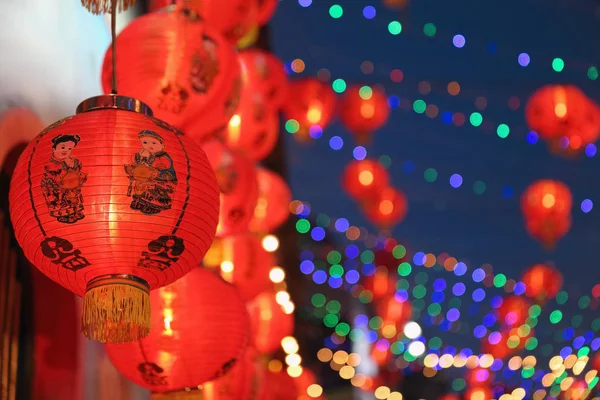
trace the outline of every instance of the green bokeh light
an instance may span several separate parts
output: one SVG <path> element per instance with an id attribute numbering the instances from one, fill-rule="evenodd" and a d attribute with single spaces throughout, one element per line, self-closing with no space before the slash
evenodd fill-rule
<path id="1" fill-rule="evenodd" d="M 333 80 L 332 86 L 333 90 L 337 93 L 342 93 L 346 90 L 347 86 L 345 81 L 342 79 L 338 79 L 340 78 Z"/>
<path id="2" fill-rule="evenodd" d="M 599 76 L 599 72 L 597 68 L 598 67 L 592 66 L 588 68 L 587 75 L 590 80 L 597 80 Z"/>
<path id="3" fill-rule="evenodd" d="M 497 128 L 497 133 L 498 137 L 503 138 L 503 139 L 509 136 L 510 132 L 510 128 L 505 124 L 499 124 Z"/>
<path id="4" fill-rule="evenodd" d="M 340 323 L 336 326 L 335 331 L 338 335 L 343 336 L 345 336 L 349 334 L 351 329 L 349 325 L 347 323 L 343 322 L 341 323 Z"/>
<path id="5" fill-rule="evenodd" d="M 390 156 L 386 155 L 382 155 L 379 157 L 379 161 L 382 166 L 387 169 L 391 166 L 392 160 Z"/>
<path id="6" fill-rule="evenodd" d="M 310 229 L 311 225 L 309 221 L 305 219 L 301 219 L 296 222 L 296 230 L 300 233 L 307 233 Z"/>
<path id="7" fill-rule="evenodd" d="M 421 299 L 425 296 L 427 292 L 426 288 L 422 285 L 418 285 L 414 287 L 412 291 L 413 295 L 416 299 Z"/>
<path id="8" fill-rule="evenodd" d="M 550 315 L 549 319 L 551 323 L 555 324 L 559 323 L 562 319 L 562 312 L 559 310 L 554 310 Z"/>
<path id="9" fill-rule="evenodd" d="M 336 300 L 332 300 L 327 303 L 326 308 L 327 311 L 332 314 L 336 314 L 340 312 L 341 308 L 341 304 L 337 301 Z"/>
<path id="10" fill-rule="evenodd" d="M 399 275 L 404 277 L 410 275 L 411 271 L 412 271 L 412 267 L 409 263 L 405 262 L 404 262 L 399 265 L 397 270 Z"/>
<path id="11" fill-rule="evenodd" d="M 359 96 L 364 100 L 368 100 L 372 97 L 373 93 L 373 91 L 371 87 L 369 86 L 362 86 L 359 90 Z"/>
<path id="12" fill-rule="evenodd" d="M 340 263 L 341 259 L 342 259 L 341 253 L 335 250 L 331 250 L 327 255 L 327 260 L 331 265 Z"/>
<path id="13" fill-rule="evenodd" d="M 470 119 L 470 122 L 473 126 L 478 127 L 482 124 L 483 120 L 483 116 L 479 113 L 477 112 L 473 112 L 470 116 L 469 121 Z"/>
<path id="14" fill-rule="evenodd" d="M 298 122 L 294 119 L 289 119 L 291 120 L 287 120 L 285 124 L 285 128 L 287 132 L 292 134 L 298 132 L 300 126 Z"/>
<path id="15" fill-rule="evenodd" d="M 328 215 L 324 214 L 319 214 L 316 219 L 317 225 L 321 227 L 326 228 L 328 227 L 330 222 L 330 218 Z"/>
<path id="16" fill-rule="evenodd" d="M 436 26 L 432 23 L 426 23 L 423 28 L 423 31 L 426 36 L 431 37 L 435 35 L 437 30 Z"/>
<path id="17" fill-rule="evenodd" d="M 486 190 L 486 186 L 484 182 L 480 181 L 476 181 L 473 185 L 473 192 L 478 195 L 482 195 L 485 191 Z"/>
<path id="18" fill-rule="evenodd" d="M 493 282 L 494 286 L 498 288 L 501 288 L 506 284 L 507 280 L 506 276 L 503 274 L 499 274 L 495 276 Z"/>
<path id="19" fill-rule="evenodd" d="M 416 113 L 421 114 L 425 112 L 427 107 L 426 102 L 420 99 L 416 100 L 415 100 L 413 104 L 413 109 Z"/>
<path id="20" fill-rule="evenodd" d="M 402 245 L 399 244 L 394 247 L 392 251 L 392 256 L 393 254 L 394 258 L 399 259 L 403 258 L 406 254 L 406 248 Z"/>
<path id="21" fill-rule="evenodd" d="M 336 19 L 342 17 L 343 13 L 343 9 L 340 5 L 336 4 L 333 4 L 329 9 L 329 13 L 332 18 Z"/>
<path id="22" fill-rule="evenodd" d="M 568 296 L 567 292 L 563 291 L 562 291 L 558 293 L 556 297 L 556 301 L 557 303 L 562 305 L 566 303 L 568 299 Z"/>
<path id="23" fill-rule="evenodd" d="M 339 319 L 337 315 L 333 314 L 329 314 L 324 317 L 323 321 L 326 327 L 332 328 L 337 325 L 337 324 L 339 321 Z"/>
<path id="24" fill-rule="evenodd" d="M 565 65 L 564 61 L 560 58 L 554 58 L 552 62 L 552 67 L 555 72 L 560 72 L 564 70 Z"/>
<path id="25" fill-rule="evenodd" d="M 374 253 L 370 250 L 364 250 L 366 251 L 362 252 L 360 258 L 362 263 L 372 263 L 374 260 Z"/>
<path id="26" fill-rule="evenodd" d="M 312 303 L 314 307 L 320 307 L 324 306 L 326 301 L 326 297 L 323 294 L 319 293 L 315 293 L 311 298 L 311 303 Z"/>
<path id="27" fill-rule="evenodd" d="M 437 171 L 433 168 L 427 168 L 424 173 L 424 177 L 426 181 L 431 183 L 436 181 L 438 175 Z"/>
<path id="28" fill-rule="evenodd" d="M 333 264 L 329 270 L 330 277 L 331 276 L 335 278 L 339 278 L 342 277 L 344 273 L 344 269 L 341 265 L 337 264 L 334 265 Z"/>
<path id="29" fill-rule="evenodd" d="M 388 29 L 389 33 L 393 35 L 397 35 L 401 33 L 402 31 L 402 26 L 400 22 L 396 21 L 391 21 L 388 25 Z"/>

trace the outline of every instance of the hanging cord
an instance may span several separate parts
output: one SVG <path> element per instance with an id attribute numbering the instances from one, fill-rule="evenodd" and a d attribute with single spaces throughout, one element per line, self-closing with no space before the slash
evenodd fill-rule
<path id="1" fill-rule="evenodd" d="M 111 35 L 112 41 L 111 45 L 112 57 L 112 89 L 111 94 L 116 95 L 117 93 L 117 83 L 116 60 L 117 56 L 116 49 L 116 24 L 117 4 L 117 0 L 112 0 L 111 5 Z"/>

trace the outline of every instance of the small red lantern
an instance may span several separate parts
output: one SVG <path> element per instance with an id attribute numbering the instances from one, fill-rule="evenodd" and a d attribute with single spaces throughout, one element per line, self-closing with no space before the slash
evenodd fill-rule
<path id="1" fill-rule="evenodd" d="M 23 149 L 29 142 L 33 138 L 45 127 L 37 115 L 31 110 L 24 108 L 9 108 L 0 115 L 0 137 L 3 139 L 0 142 L 0 172 L 5 168 L 5 163 L 11 163 L 13 168 L 19 153 L 15 155 L 14 153 Z M 14 160 L 8 160 L 13 156 L 14 156 Z M 9 171 L 9 176 L 13 171 Z"/>
<path id="2" fill-rule="evenodd" d="M 529 127 L 560 151 L 560 146 L 556 144 L 561 138 L 565 138 L 567 149 L 571 151 L 580 151 L 588 144 L 596 141 L 600 135 L 600 110 L 577 86 L 567 85 L 547 85 L 537 90 L 529 99 L 526 108 L 526 117 Z"/>
<path id="3" fill-rule="evenodd" d="M 524 297 L 514 296 L 509 296 L 503 299 L 503 302 L 497 311 L 498 315 L 498 322 L 503 326 L 507 325 L 512 326 L 519 326 L 526 322 L 529 314 L 530 303 Z"/>
<path id="4" fill-rule="evenodd" d="M 376 314 L 383 319 L 384 325 L 393 324 L 398 330 L 402 329 L 412 316 L 412 304 L 409 300 L 401 301 L 394 296 L 390 296 L 387 298 L 376 304 Z"/>
<path id="5" fill-rule="evenodd" d="M 392 354 L 389 348 L 380 348 L 375 344 L 371 349 L 371 358 L 376 365 L 380 367 L 387 365 L 392 359 Z"/>
<path id="6" fill-rule="evenodd" d="M 258 49 L 249 49 L 239 53 L 239 57 L 248 80 L 255 90 L 263 96 L 267 105 L 273 108 L 278 108 L 282 106 L 288 95 L 288 80 L 283 63 L 274 55 L 268 52 Z"/>
<path id="7" fill-rule="evenodd" d="M 487 387 L 479 387 L 469 388 L 465 393 L 464 400 L 488 400 L 493 398 L 493 394 L 491 389 Z"/>
<path id="8" fill-rule="evenodd" d="M 298 391 L 295 384 L 294 379 L 282 370 L 283 371 L 275 372 L 267 371 L 265 375 L 265 389 L 261 400 L 298 400 Z"/>
<path id="9" fill-rule="evenodd" d="M 372 198 L 365 200 L 363 207 L 363 212 L 368 220 L 382 229 L 388 229 L 401 222 L 406 217 L 408 210 L 408 203 L 406 197 L 403 192 L 394 188 L 388 187 L 383 189 Z"/>
<path id="10" fill-rule="evenodd" d="M 270 232 L 276 229 L 286 221 L 290 215 L 289 210 L 289 205 L 292 200 L 292 195 L 289 186 L 279 175 L 264 168 L 258 167 L 259 198 L 254 213 L 254 215 L 250 223 L 250 228 L 253 232 L 264 233 Z"/>
<path id="11" fill-rule="evenodd" d="M 126 377 L 133 382 L 154 392 L 164 393 L 194 388 L 201 384 L 218 378 L 229 372 L 243 355 L 248 342 L 249 318 L 243 302 L 236 292 L 235 288 L 210 271 L 196 267 L 192 272 L 171 285 L 152 292 L 151 296 L 153 313 L 151 334 L 145 339 L 128 343 L 107 345 L 106 350 L 114 366 Z"/>
<path id="12" fill-rule="evenodd" d="M 347 164 L 342 175 L 342 186 L 349 195 L 356 200 L 363 200 L 369 197 L 376 196 L 378 192 L 387 187 L 389 183 L 389 175 L 387 171 L 377 160 L 368 159 L 362 160 L 354 160 Z"/>
<path id="13" fill-rule="evenodd" d="M 382 127 L 387 122 L 390 112 L 385 93 L 375 87 L 353 85 L 346 90 L 339 105 L 339 116 L 341 121 L 359 144 L 367 143 L 374 132 Z"/>
<path id="14" fill-rule="evenodd" d="M 325 399 L 321 396 L 315 397 L 315 392 L 310 390 L 311 386 L 318 384 L 317 379 L 313 371 L 307 368 L 303 368 L 300 376 L 294 378 L 295 385 L 298 393 L 298 397 L 297 400 L 310 400 L 315 398 L 321 400 Z"/>
<path id="15" fill-rule="evenodd" d="M 298 131 L 293 136 L 305 140 L 311 137 L 316 137 L 314 134 L 323 130 L 329 125 L 335 115 L 336 97 L 335 93 L 329 85 L 313 78 L 305 78 L 290 82 L 289 89 L 289 95 L 284 107 L 284 113 L 289 120 L 295 120 L 298 124 Z"/>
<path id="16" fill-rule="evenodd" d="M 373 275 L 364 277 L 363 286 L 365 290 L 369 290 L 373 296 L 373 300 L 378 300 L 387 296 L 393 296 L 396 291 L 397 274 L 391 274 L 386 266 L 378 266 Z"/>
<path id="17" fill-rule="evenodd" d="M 151 109 L 137 100 L 121 96 L 106 95 L 88 99 L 80 104 L 75 115 L 61 120 L 49 126 L 30 143 L 21 156 L 11 182 L 10 211 L 16 237 L 28 259 L 50 278 L 80 296 L 84 296 L 82 330 L 86 336 L 104 342 L 117 342 L 134 340 L 147 336 L 150 326 L 149 291 L 173 282 L 198 265 L 213 240 L 218 219 L 218 189 L 212 169 L 203 150 L 164 122 L 152 117 Z"/>
<path id="18" fill-rule="evenodd" d="M 275 259 L 272 253 L 267 252 L 263 247 L 261 239 L 257 236 L 250 233 L 225 237 L 214 242 L 213 246 L 220 246 L 221 250 L 221 261 L 220 263 L 221 275 L 225 280 L 234 284 L 245 301 L 249 301 L 255 297 L 261 292 L 270 288 L 272 285 L 269 275 L 270 271 L 275 265 Z"/>
<path id="19" fill-rule="evenodd" d="M 211 140 L 202 146 L 206 153 L 216 175 L 220 191 L 221 205 L 217 235 L 222 237 L 241 233 L 246 230 L 254 212 L 258 198 L 258 185 L 256 168 L 253 163 L 240 153 L 229 149 L 222 143 L 216 140 Z"/>
<path id="20" fill-rule="evenodd" d="M 554 267 L 544 264 L 536 264 L 526 270 L 521 279 L 526 286 L 525 294 L 540 303 L 542 303 L 557 296 L 562 287 L 563 281 L 563 277 L 559 270 Z"/>
<path id="21" fill-rule="evenodd" d="M 195 18 L 200 18 L 209 25 L 215 28 L 228 39 L 231 44 L 234 44 L 252 29 L 258 18 L 258 7 L 250 1 L 246 0 L 150 0 L 149 11 L 157 11 L 174 4 L 181 8 L 186 9 L 193 14 Z"/>
<path id="22" fill-rule="evenodd" d="M 257 22 L 262 25 L 266 24 L 270 20 L 274 13 L 278 4 L 278 0 L 256 0 L 258 7 L 258 13 Z"/>
<path id="23" fill-rule="evenodd" d="M 538 180 L 529 186 L 523 193 L 521 197 L 521 208 L 525 218 L 526 226 L 527 230 L 531 236 L 539 240 L 547 247 L 553 247 L 557 240 L 566 234 L 570 228 L 571 224 L 571 218 L 572 198 L 569 188 L 562 182 L 551 180 Z"/>
<path id="24" fill-rule="evenodd" d="M 261 353 L 269 353 L 275 351 L 280 348 L 282 339 L 293 334 L 294 328 L 294 322 L 293 315 L 286 313 L 282 306 L 277 303 L 275 293 L 269 292 L 263 292 L 253 299 L 248 305 L 252 328 L 252 346 Z"/>
<path id="25" fill-rule="evenodd" d="M 225 125 L 234 113 L 239 101 L 240 79 L 240 66 L 234 49 L 221 34 L 195 14 L 178 7 L 172 7 L 163 11 L 144 15 L 133 20 L 117 37 L 117 79 L 119 91 L 126 95 L 138 98 L 148 103 L 158 117 L 180 128 L 185 127 L 190 137 L 197 139 Z M 102 76 L 102 81 L 105 92 L 110 92 L 112 75 L 112 52 L 110 47 L 105 55 Z M 188 129 L 188 123 L 197 120 L 202 121 L 201 128 Z"/>

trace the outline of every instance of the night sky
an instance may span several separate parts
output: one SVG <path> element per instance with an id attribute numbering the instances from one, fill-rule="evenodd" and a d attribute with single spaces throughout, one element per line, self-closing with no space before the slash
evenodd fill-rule
<path id="1" fill-rule="evenodd" d="M 344 11 L 342 18 L 334 19 L 328 13 L 333 0 L 313 0 L 311 6 L 303 7 L 295 0 L 282 0 L 272 23 L 274 50 L 286 63 L 298 58 L 305 62 L 306 70 L 296 76 L 315 76 L 322 67 L 330 71 L 331 81 L 340 78 L 351 84 L 382 84 L 388 94 L 400 97 L 400 108 L 392 110 L 388 124 L 376 134 L 373 144 L 367 147 L 369 157 L 388 155 L 391 159 L 390 173 L 394 184 L 405 192 L 409 200 L 409 216 L 394 229 L 394 236 L 406 242 L 413 249 L 436 254 L 446 252 L 473 267 L 489 262 L 498 271 L 516 279 L 532 263 L 552 260 L 565 276 L 567 288 L 573 284 L 587 294 L 600 277 L 597 254 L 600 238 L 597 227 L 600 220 L 600 188 L 597 182 L 599 156 L 568 159 L 551 154 L 543 142 L 528 144 L 524 112 L 525 101 L 536 88 L 549 83 L 573 83 L 596 101 L 600 101 L 600 81 L 587 78 L 587 68 L 600 62 L 598 39 L 600 31 L 597 3 L 583 0 L 570 2 L 553 0 L 486 1 L 468 0 L 451 1 L 413 0 L 405 11 L 392 11 L 375 0 L 338 0 Z M 336 218 L 345 217 L 353 224 L 375 230 L 363 217 L 354 202 L 341 189 L 340 178 L 343 168 L 352 158 L 353 141 L 336 120 L 312 146 L 298 144 L 284 131 L 288 147 L 290 176 L 294 198 L 311 203 L 313 215 L 324 213 Z M 519 205 L 519 196 L 527 185 L 539 178 L 552 178 L 564 181 L 571 188 L 574 203 L 572 229 L 550 253 L 526 233 Z M 435 119 L 412 111 L 412 102 L 418 99 L 437 105 L 441 111 Z M 488 105 L 482 112 L 484 124 L 477 128 L 469 125 L 468 116 L 475 111 L 476 97 L 485 97 Z M 442 116 L 445 111 L 460 112 L 467 116 L 467 122 L 460 127 L 444 123 Z M 394 19 L 402 23 L 402 33 L 394 36 L 388 32 L 388 23 Z M 505 140 L 496 136 L 496 128 L 501 122 L 510 126 L 510 134 Z M 345 145 L 339 152 L 329 148 L 329 138 L 341 136 Z M 587 214 L 581 211 L 581 202 L 588 197 L 598 205 Z M 450 96 L 446 88 L 450 81 L 459 82 L 461 90 L 457 96 Z M 564 59 L 565 69 L 559 73 L 553 70 L 552 61 L 556 56 Z M 439 174 L 432 184 L 424 179 L 424 171 L 433 167 Z M 463 185 L 455 189 L 448 184 L 452 174 L 461 174 Z M 423 32 L 424 23 L 434 23 L 437 29 L 435 36 L 427 37 Z M 531 63 L 524 69 L 516 59 L 523 51 L 531 57 Z M 376 7 L 376 15 L 372 20 L 363 17 L 363 8 L 369 5 Z M 404 78 L 399 84 L 390 79 L 391 69 L 402 70 Z M 463 34 L 467 44 L 457 49 L 452 43 L 455 34 Z M 486 190 L 481 196 L 474 193 L 473 185 L 477 180 L 485 182 Z M 359 66 L 368 60 L 374 64 L 373 74 L 364 74 Z M 511 96 L 519 98 L 521 105 L 516 111 L 509 108 L 508 101 Z M 425 95 L 418 92 L 421 81 L 430 82 L 431 92 Z"/>

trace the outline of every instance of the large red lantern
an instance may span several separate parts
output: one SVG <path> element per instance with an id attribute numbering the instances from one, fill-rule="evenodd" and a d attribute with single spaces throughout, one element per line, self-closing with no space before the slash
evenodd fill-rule
<path id="1" fill-rule="evenodd" d="M 336 102 L 336 95 L 329 85 L 313 78 L 305 78 L 290 82 L 287 101 L 285 102 L 284 109 L 286 117 L 290 120 L 295 120 L 298 124 L 298 130 L 294 137 L 300 137 L 301 141 L 308 139 L 310 134 L 313 138 L 316 132 L 320 132 L 328 126 L 334 117 Z"/>
<path id="2" fill-rule="evenodd" d="M 245 301 L 249 301 L 258 295 L 259 293 L 272 287 L 272 283 L 269 276 L 271 270 L 275 265 L 275 259 L 272 253 L 267 252 L 262 245 L 261 239 L 257 236 L 250 233 L 226 237 L 214 241 L 213 247 L 220 247 L 221 257 L 220 267 L 221 271 L 221 275 L 225 280 L 234 284 Z"/>
<path id="3" fill-rule="evenodd" d="M 572 197 L 569 188 L 562 182 L 551 180 L 539 180 L 530 185 L 523 193 L 521 197 L 521 209 L 525 218 L 526 228 L 529 234 L 540 241 L 547 247 L 553 247 L 557 240 L 566 234 L 570 228 L 571 224 L 571 217 Z"/>
<path id="4" fill-rule="evenodd" d="M 173 282 L 198 265 L 213 240 L 218 219 L 219 202 L 216 179 L 204 152 L 172 127 L 153 117 L 150 109 L 139 101 L 121 96 L 106 95 L 88 99 L 80 104 L 75 115 L 61 120 L 49 126 L 30 143 L 21 156 L 11 183 L 10 210 L 16 237 L 28 259 L 50 278 L 80 296 L 84 296 L 82 330 L 86 336 L 104 342 L 116 342 L 134 340 L 147 335 L 150 327 L 149 291 Z"/>
<path id="5" fill-rule="evenodd" d="M 2 139 L 0 142 L 0 172 L 7 162 L 15 162 L 19 154 L 12 154 L 23 149 L 27 144 L 34 137 L 45 127 L 37 115 L 31 110 L 24 108 L 9 108 L 0 115 L 0 136 Z M 8 160 L 7 157 L 13 158 L 14 155 L 14 160 Z"/>
<path id="6" fill-rule="evenodd" d="M 218 378 L 229 372 L 242 357 L 248 343 L 249 319 L 244 303 L 237 294 L 235 288 L 210 271 L 196 267 L 192 272 L 176 282 L 153 292 L 151 296 L 153 313 L 152 318 L 152 329 L 149 336 L 136 342 L 106 345 L 106 350 L 114 366 L 131 381 L 154 392 L 163 392 L 183 391 L 187 388 L 194 388 L 201 384 Z"/>
<path id="7" fill-rule="evenodd" d="M 239 102 L 240 78 L 240 66 L 233 48 L 221 34 L 196 15 L 176 6 L 162 11 L 141 16 L 132 21 L 117 37 L 117 84 L 122 94 L 138 98 L 148 103 L 158 117 L 180 128 L 184 127 L 191 138 L 200 138 L 225 125 L 234 113 Z M 110 92 L 112 75 L 112 52 L 109 47 L 105 56 L 102 74 L 102 81 L 105 92 Z M 197 120 L 203 121 L 200 128 L 188 129 L 188 122 Z"/>
<path id="8" fill-rule="evenodd" d="M 382 229 L 389 229 L 400 222 L 406 217 L 408 210 L 408 202 L 403 192 L 397 189 L 391 187 L 387 187 L 378 192 L 373 198 L 366 199 L 362 204 L 363 212 L 368 220 Z"/>
<path id="9" fill-rule="evenodd" d="M 289 205 L 292 200 L 292 195 L 289 186 L 279 175 L 264 168 L 258 167 L 259 196 L 253 217 L 250 223 L 250 228 L 253 232 L 266 233 L 276 229 L 288 219 L 289 215 Z"/>
<path id="10" fill-rule="evenodd" d="M 571 85 L 546 85 L 535 92 L 528 101 L 525 113 L 529 127 L 553 145 L 562 138 L 567 139 L 567 150 L 578 151 L 584 148 L 587 144 L 595 142 L 600 135 L 600 110 L 578 87 Z"/>
<path id="11" fill-rule="evenodd" d="M 354 85 L 346 90 L 339 105 L 339 117 L 343 124 L 354 137 L 358 143 L 362 144 L 368 142 L 372 134 L 383 126 L 387 122 L 390 112 L 385 93 L 375 87 Z"/>
<path id="12" fill-rule="evenodd" d="M 557 296 L 562 287 L 563 281 L 563 277 L 559 270 L 554 267 L 544 264 L 536 264 L 526 270 L 521 279 L 526 286 L 525 294 L 540 303 L 542 303 Z"/>
<path id="13" fill-rule="evenodd" d="M 211 26 L 215 28 L 233 44 L 238 40 L 248 33 L 257 22 L 259 7 L 251 1 L 244 0 L 150 0 L 149 11 L 156 11 L 175 4 L 182 8 L 188 9 L 194 16 L 201 19 Z M 263 12 L 265 11 L 261 11 L 261 17 Z"/>
<path id="14" fill-rule="evenodd" d="M 244 70 L 250 83 L 256 92 L 261 94 L 265 100 L 266 105 L 277 109 L 282 106 L 288 95 L 288 79 L 282 62 L 274 55 L 268 52 L 258 49 L 249 49 L 239 53 L 239 58 L 245 69 Z"/>
<path id="15" fill-rule="evenodd" d="M 229 149 L 222 143 L 216 140 L 212 140 L 202 145 L 215 172 L 220 191 L 221 205 L 217 236 L 224 236 L 237 234 L 246 230 L 250 221 L 253 216 L 258 197 L 258 185 L 256 168 L 253 163 L 240 153 Z"/>
<path id="16" fill-rule="evenodd" d="M 343 171 L 342 180 L 342 186 L 347 193 L 353 198 L 357 200 L 363 200 L 369 197 L 373 197 L 380 191 L 388 186 L 389 182 L 389 175 L 387 171 L 377 160 L 368 159 L 362 160 L 354 160 L 347 164 Z"/>
<path id="17" fill-rule="evenodd" d="M 282 339 L 293 334 L 294 328 L 294 322 L 293 315 L 286 313 L 281 305 L 277 303 L 275 293 L 269 292 L 263 292 L 256 297 L 248 305 L 252 328 L 252 346 L 261 353 L 270 353 L 280 348 Z"/>

